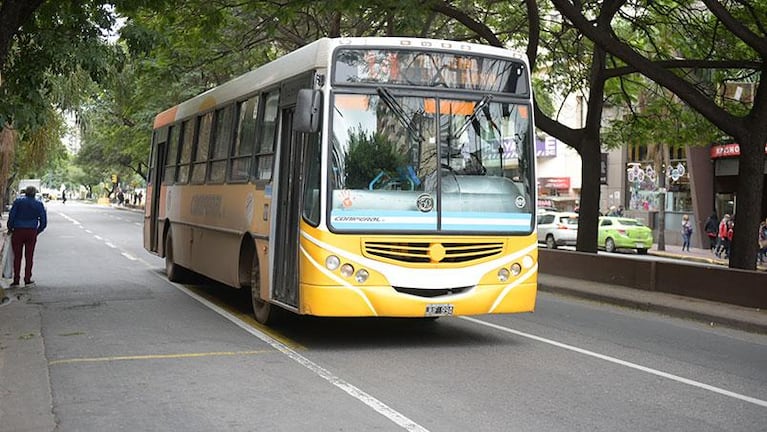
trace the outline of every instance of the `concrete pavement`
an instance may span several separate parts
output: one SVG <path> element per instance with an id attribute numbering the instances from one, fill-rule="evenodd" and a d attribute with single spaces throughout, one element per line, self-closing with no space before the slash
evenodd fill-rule
<path id="1" fill-rule="evenodd" d="M 52 432 L 56 425 L 53 411 L 47 359 L 42 334 L 41 305 L 29 301 L 27 288 L 7 290 L 11 301 L 0 307 L 0 432 Z M 540 291 L 548 291 L 691 319 L 702 321 L 712 325 L 720 325 L 758 333 L 767 333 L 767 311 L 747 308 L 657 292 L 647 291 L 553 276 L 542 273 L 538 276 Z M 696 249 L 683 253 L 678 246 L 670 246 L 664 251 L 650 250 L 651 254 L 668 258 L 726 265 L 725 260 L 718 260 L 707 250 Z"/>
<path id="2" fill-rule="evenodd" d="M 551 275 L 539 272 L 539 290 L 551 292 L 633 308 L 661 313 L 666 315 L 701 321 L 713 326 L 723 326 L 751 332 L 767 334 L 767 310 L 750 308 L 654 291 L 646 291 L 609 284 L 598 283 Z M 708 249 L 693 248 L 689 251 L 682 251 L 680 245 L 668 245 L 660 252 L 655 244 L 648 254 L 669 259 L 727 267 L 728 261 L 718 258 Z M 767 271 L 767 265 L 762 264 L 757 267 L 757 271 Z"/>

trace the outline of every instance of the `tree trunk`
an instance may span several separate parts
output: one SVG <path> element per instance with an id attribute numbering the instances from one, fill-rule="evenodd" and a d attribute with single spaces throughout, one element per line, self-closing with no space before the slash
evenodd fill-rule
<path id="1" fill-rule="evenodd" d="M 737 182 L 736 208 L 733 217 L 735 221 L 733 243 L 732 241 L 729 267 L 734 268 L 752 270 L 756 270 L 757 250 L 757 236 L 759 223 L 762 217 L 761 212 L 764 187 L 765 147 L 765 133 L 753 133 L 743 140 L 739 139 L 740 143 L 739 170 Z M 761 129 L 767 129 L 763 125 Z"/>
<path id="2" fill-rule="evenodd" d="M 600 180 L 601 149 L 598 138 L 584 141 L 580 154 L 582 162 L 582 178 L 578 232 L 576 250 L 584 252 L 597 253 L 597 236 L 599 212 Z"/>
<path id="3" fill-rule="evenodd" d="M 13 198 L 8 195 L 8 184 L 14 159 L 18 135 L 12 126 L 6 124 L 1 126 L 0 131 L 0 192 L 0 213 L 4 211 L 6 204 Z"/>

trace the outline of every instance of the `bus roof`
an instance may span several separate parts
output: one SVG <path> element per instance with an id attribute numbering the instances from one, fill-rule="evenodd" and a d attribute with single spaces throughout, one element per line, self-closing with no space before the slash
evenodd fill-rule
<path id="1" fill-rule="evenodd" d="M 342 46 L 358 47 L 363 46 L 410 48 L 425 48 L 439 50 L 461 51 L 505 57 L 514 57 L 528 64 L 526 57 L 518 52 L 491 46 L 463 42 L 431 39 L 400 37 L 357 37 L 353 38 L 322 38 L 306 45 L 279 58 L 183 102 L 158 114 L 154 121 L 154 130 L 177 121 L 211 109 L 277 83 L 289 76 L 312 70 L 329 68 L 330 62 L 330 54 L 335 47 Z"/>

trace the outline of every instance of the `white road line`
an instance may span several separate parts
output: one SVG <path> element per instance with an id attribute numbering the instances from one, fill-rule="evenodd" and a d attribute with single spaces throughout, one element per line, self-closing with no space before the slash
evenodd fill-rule
<path id="1" fill-rule="evenodd" d="M 101 236 L 95 235 L 94 234 L 94 238 L 100 241 L 104 240 L 103 239 Z"/>
<path id="2" fill-rule="evenodd" d="M 459 317 L 463 319 L 481 325 L 505 332 L 520 336 L 551 345 L 627 367 L 672 380 L 681 383 L 706 390 L 767 408 L 767 401 L 744 395 L 703 383 L 669 373 L 647 367 L 634 363 L 584 349 L 538 336 L 512 329 L 470 317 Z"/>
<path id="3" fill-rule="evenodd" d="M 372 408 L 376 412 L 384 416 L 407 431 L 422 432 L 428 432 L 428 430 L 359 388 L 347 382 L 268 335 L 250 326 L 220 307 L 212 303 L 181 285 L 169 281 L 160 274 L 153 273 L 159 278 L 175 287 L 225 318 L 252 335 L 260 339 L 285 355 L 351 396 Z"/>
<path id="4" fill-rule="evenodd" d="M 132 261 L 136 261 L 139 259 L 134 256 L 126 252 L 121 252 L 121 255 Z"/>
<path id="5" fill-rule="evenodd" d="M 108 241 L 105 241 L 105 245 L 109 247 L 114 249 L 117 248 L 115 245 Z"/>

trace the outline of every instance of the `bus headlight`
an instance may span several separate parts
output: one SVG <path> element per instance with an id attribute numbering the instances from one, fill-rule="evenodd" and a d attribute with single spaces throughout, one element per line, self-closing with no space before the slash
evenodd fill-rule
<path id="1" fill-rule="evenodd" d="M 521 266 L 519 263 L 515 263 L 511 265 L 511 272 L 513 276 L 516 276 L 520 274 L 521 272 Z"/>
<path id="2" fill-rule="evenodd" d="M 340 271 L 341 275 L 348 278 L 354 274 L 354 268 L 351 264 L 345 263 L 340 267 Z"/>
<path id="3" fill-rule="evenodd" d="M 500 282 L 505 282 L 509 279 L 510 275 L 510 274 L 509 270 L 505 268 L 501 268 L 497 273 L 497 277 Z"/>
<path id="4" fill-rule="evenodd" d="M 355 280 L 359 283 L 364 283 L 368 279 L 369 275 L 368 271 L 364 269 L 359 269 L 355 275 Z"/>
<path id="5" fill-rule="evenodd" d="M 331 255 L 326 258 L 325 263 L 326 267 L 330 270 L 333 271 L 337 269 L 340 265 L 340 260 L 337 256 L 333 255 Z"/>
<path id="6" fill-rule="evenodd" d="M 530 268 L 533 266 L 534 262 L 533 258 L 528 255 L 527 254 L 524 258 L 523 256 L 522 264 L 524 267 L 525 268 Z"/>

